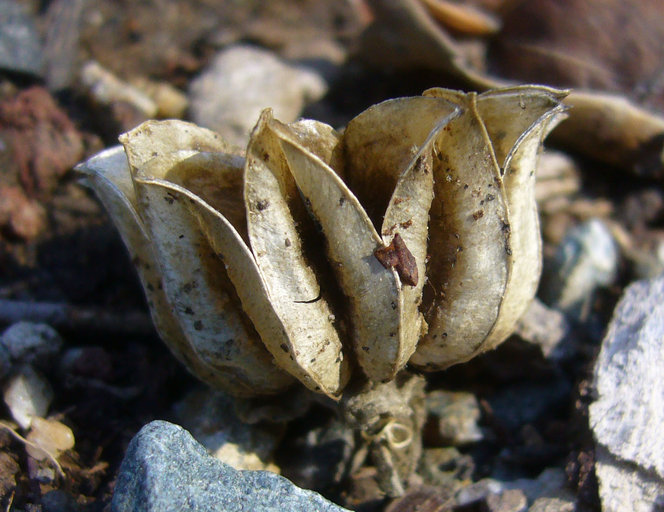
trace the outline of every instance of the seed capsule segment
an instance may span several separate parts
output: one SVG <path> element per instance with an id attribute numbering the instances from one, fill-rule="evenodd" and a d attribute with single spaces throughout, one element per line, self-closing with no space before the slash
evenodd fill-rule
<path id="1" fill-rule="evenodd" d="M 349 378 L 349 362 L 343 353 L 340 336 L 335 323 L 336 315 L 328 301 L 328 293 L 319 277 L 321 267 L 308 246 L 309 239 L 315 235 L 315 228 L 307 212 L 307 208 L 297 187 L 280 139 L 271 122 L 271 111 L 264 111 L 254 131 L 248 147 L 244 178 L 244 192 L 249 240 L 254 257 L 272 307 L 282 323 L 288 338 L 273 354 L 278 363 L 303 380 L 308 387 L 334 397 L 338 396 Z M 334 130 L 319 123 L 298 126 L 293 137 L 300 140 L 314 140 L 310 149 L 329 154 L 336 141 Z"/>
<path id="2" fill-rule="evenodd" d="M 185 334 L 179 317 L 174 310 L 163 286 L 162 273 L 150 233 L 138 213 L 134 186 L 124 150 L 118 146 L 104 152 L 89 160 L 77 169 L 87 174 L 87 179 L 102 201 L 119 230 L 135 264 L 149 304 L 152 316 L 159 334 L 176 357 L 196 376 L 210 385 L 240 395 L 248 396 L 263 392 L 273 392 L 284 387 L 290 383 L 288 378 L 272 366 L 271 370 L 276 376 L 275 380 L 267 384 L 260 379 L 253 379 L 244 375 L 241 369 L 227 368 L 228 371 L 220 371 L 220 366 L 201 355 L 197 348 Z"/>
<path id="3" fill-rule="evenodd" d="M 541 240 L 535 192 L 536 169 L 542 142 L 551 129 L 565 117 L 565 109 L 560 103 L 566 93 L 544 87 L 517 87 L 480 95 L 478 99 L 479 109 L 492 140 L 503 176 L 510 219 L 510 245 L 512 253 L 509 259 L 511 266 L 505 295 L 497 321 L 485 342 L 486 350 L 494 348 L 512 333 L 518 319 L 522 316 L 536 292 L 541 271 Z"/>
<path id="4" fill-rule="evenodd" d="M 465 141 L 458 135 L 451 141 L 444 140 L 444 135 L 437 141 L 439 161 L 436 171 L 436 196 L 432 207 L 431 244 L 439 247 L 437 259 L 433 257 L 428 270 L 432 288 L 425 298 L 425 309 L 430 328 L 411 361 L 427 369 L 440 369 L 469 359 L 497 345 L 508 336 L 535 293 L 541 266 L 541 246 L 534 192 L 534 174 L 539 149 L 544 136 L 561 118 L 563 110 L 559 102 L 565 93 L 544 87 L 518 87 L 474 95 L 466 95 L 442 89 L 431 89 L 424 94 L 470 104 L 463 117 L 450 124 L 448 135 L 457 130 L 470 134 Z M 466 171 L 456 173 L 457 167 Z"/>

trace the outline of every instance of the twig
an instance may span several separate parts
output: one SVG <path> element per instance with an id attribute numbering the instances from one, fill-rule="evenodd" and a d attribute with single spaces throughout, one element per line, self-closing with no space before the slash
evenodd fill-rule
<path id="1" fill-rule="evenodd" d="M 14 437 L 25 445 L 29 446 L 37 450 L 44 452 L 46 456 L 51 462 L 55 467 L 59 475 L 63 478 L 65 477 L 64 471 L 53 454 L 46 449 L 39 445 L 30 441 L 23 437 L 15 431 L 13 427 L 5 422 L 0 420 L 0 427 L 5 429 Z"/>
<path id="2" fill-rule="evenodd" d="M 148 335 L 155 332 L 149 315 L 138 311 L 122 312 L 110 311 L 99 308 L 88 308 L 62 303 L 20 301 L 0 299 L 0 324 L 10 324 L 22 321 L 29 321 L 50 324 L 52 327 L 75 331 L 100 331 L 118 334 Z"/>
<path id="3" fill-rule="evenodd" d="M 13 504 L 15 494 L 15 490 L 12 490 L 11 495 L 9 498 L 5 511 L 6 512 L 10 512 L 12 504 Z"/>

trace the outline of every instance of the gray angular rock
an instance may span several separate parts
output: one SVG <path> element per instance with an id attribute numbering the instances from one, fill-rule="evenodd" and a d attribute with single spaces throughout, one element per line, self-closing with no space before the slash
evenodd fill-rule
<path id="1" fill-rule="evenodd" d="M 209 456 L 203 447 L 194 440 L 188 432 L 176 425 L 163 421 L 154 421 L 141 429 L 131 442 L 120 469 L 111 506 L 113 512 L 172 512 L 184 510 L 192 512 L 299 512 L 343 512 L 348 510 L 327 501 L 317 493 L 299 488 L 281 476 L 265 471 L 238 471 L 216 459 Z"/>
<path id="2" fill-rule="evenodd" d="M 295 121 L 306 104 L 320 99 L 327 90 L 327 85 L 321 76 L 313 71 L 284 62 L 271 52 L 255 47 L 238 45 L 225 49 L 214 58 L 210 66 L 192 81 L 189 92 L 191 118 L 196 123 L 216 131 L 229 141 L 243 147 L 262 110 L 268 107 L 273 108 L 275 117 L 284 122 Z"/>
<path id="3" fill-rule="evenodd" d="M 592 219 L 582 224 L 570 229 L 552 259 L 545 265 L 540 294 L 545 303 L 578 319 L 582 319 L 585 315 L 596 290 L 600 287 L 610 285 L 616 277 L 619 253 L 617 245 L 608 227 L 600 219 Z"/>
<path id="4" fill-rule="evenodd" d="M 0 0 L 0 68 L 11 71 L 37 75 L 41 75 L 43 67 L 42 46 L 34 21 L 20 2 L 9 0 Z"/>
<path id="5" fill-rule="evenodd" d="M 600 498 L 605 511 L 631 510 L 636 512 L 658 510 L 657 506 L 664 506 L 664 437 L 661 432 L 664 421 L 664 381 L 662 374 L 664 363 L 664 275 L 652 280 L 636 282 L 628 287 L 616 307 L 595 366 L 595 384 L 598 398 L 590 407 L 590 424 L 595 437 Z"/>

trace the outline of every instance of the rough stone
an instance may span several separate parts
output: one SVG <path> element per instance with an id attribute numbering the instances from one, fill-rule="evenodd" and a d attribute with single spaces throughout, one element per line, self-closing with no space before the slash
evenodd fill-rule
<path id="1" fill-rule="evenodd" d="M 144 427 L 131 441 L 120 469 L 111 506 L 112 512 L 174 511 L 187 510 L 193 512 L 238 512 L 242 511 L 263 512 L 303 511 L 342 512 L 347 510 L 326 500 L 316 493 L 298 488 L 281 476 L 265 471 L 238 471 L 207 454 L 203 446 L 195 442 L 189 433 L 180 427 L 163 421 L 154 421 Z"/>
<path id="2" fill-rule="evenodd" d="M 627 288 L 615 310 L 595 366 L 595 384 L 598 399 L 590 406 L 590 424 L 595 437 L 597 461 L 596 470 L 603 510 L 609 511 L 630 510 L 637 512 L 655 510 L 664 506 L 664 438 L 660 432 L 664 423 L 664 381 L 661 376 L 664 365 L 664 351 L 662 347 L 664 336 L 664 275 L 652 280 L 636 282 Z"/>
<path id="3" fill-rule="evenodd" d="M 194 122 L 216 131 L 228 140 L 242 147 L 246 145 L 250 131 L 256 123 L 262 110 L 268 107 L 273 108 L 275 118 L 285 122 L 294 121 L 301 113 L 306 104 L 318 100 L 326 93 L 327 86 L 323 79 L 313 71 L 286 63 L 268 51 L 253 47 L 240 45 L 227 48 L 214 58 L 210 66 L 200 75 L 192 81 L 189 92 L 190 104 L 190 114 Z"/>
<path id="4" fill-rule="evenodd" d="M 98 104 L 108 106 L 114 103 L 125 103 L 131 106 L 138 112 L 147 118 L 155 117 L 158 111 L 156 103 L 145 93 L 139 89 L 123 81 L 95 61 L 90 61 L 85 64 L 81 70 L 80 77 L 82 86 L 86 89 L 93 100 Z"/>

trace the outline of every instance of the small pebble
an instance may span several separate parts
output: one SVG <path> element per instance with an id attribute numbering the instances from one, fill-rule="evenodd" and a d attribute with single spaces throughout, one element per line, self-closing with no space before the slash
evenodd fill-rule
<path id="1" fill-rule="evenodd" d="M 483 501 L 491 494 L 500 494 L 505 488 L 503 483 L 499 481 L 491 479 L 484 479 L 466 486 L 459 490 L 455 497 L 458 505 L 464 506 L 469 505 Z"/>
<path id="2" fill-rule="evenodd" d="M 568 205 L 570 198 L 580 190 L 581 186 L 580 172 L 574 160 L 564 153 L 558 151 L 548 150 L 541 153 L 537 171 L 537 180 L 535 186 L 535 194 L 539 210 L 544 214 L 549 214 L 557 211 L 557 204 Z"/>
<path id="3" fill-rule="evenodd" d="M 255 47 L 239 45 L 224 49 L 212 61 L 211 65 L 192 81 L 189 92 L 190 114 L 195 123 L 216 131 L 227 140 L 243 148 L 263 108 L 273 108 L 275 118 L 284 122 L 295 121 L 306 105 L 321 98 L 327 90 L 327 85 L 321 76 L 309 69 L 293 65 L 279 59 L 274 53 Z"/>
<path id="4" fill-rule="evenodd" d="M 425 435 L 429 444 L 442 445 L 452 445 L 457 446 L 482 440 L 484 436 L 477 424 L 481 415 L 479 404 L 476 397 L 472 393 L 462 392 L 452 392 L 439 390 L 428 393 L 426 399 L 426 406 L 429 417 L 425 430 Z"/>
<path id="5" fill-rule="evenodd" d="M 28 364 L 46 370 L 50 369 L 51 363 L 62 347 L 63 341 L 59 334 L 48 324 L 27 322 L 18 322 L 6 329 L 2 335 L 0 342 L 8 351 L 13 361 L 20 364 Z"/>
<path id="6" fill-rule="evenodd" d="M 567 481 L 566 475 L 563 469 L 555 467 L 551 467 L 544 470 L 534 479 L 523 478 L 511 481 L 506 483 L 506 487 L 510 489 L 519 489 L 525 494 L 529 502 L 533 502 L 541 497 L 545 497 L 558 496 L 564 493 L 564 489 Z"/>
<path id="7" fill-rule="evenodd" d="M 542 497 L 534 501 L 534 502 L 528 510 L 528 512 L 574 512 L 575 508 L 575 503 L 572 499 L 568 498 Z"/>
<path id="8" fill-rule="evenodd" d="M 202 389 L 190 393 L 174 406 L 176 418 L 214 457 L 236 469 L 243 470 L 268 470 L 279 474 L 279 468 L 271 461 L 273 453 L 282 437 L 283 429 L 279 424 L 264 424 L 248 425 L 240 420 L 234 410 L 234 399 L 223 393 L 206 389 Z"/>
<path id="9" fill-rule="evenodd" d="M 10 0 L 0 0 L 0 68 L 14 72 L 41 75 L 43 70 L 43 57 L 42 46 L 37 28 L 34 20 L 25 7 L 27 3 Z"/>
<path id="10" fill-rule="evenodd" d="M 607 225 L 599 219 L 592 219 L 573 228 L 568 232 L 552 260 L 545 264 L 540 295 L 545 303 L 564 312 L 574 318 L 583 320 L 587 315 L 596 289 L 611 285 L 616 277 L 619 256 L 618 247 Z"/>
<path id="11" fill-rule="evenodd" d="M 81 71 L 81 82 L 95 102 L 101 105 L 110 105 L 114 103 L 125 103 L 130 105 L 147 118 L 152 118 L 157 114 L 158 108 L 155 102 L 145 93 L 139 89 L 125 82 L 103 67 L 98 63 L 94 61 L 90 61 L 84 65 Z"/>
<path id="12" fill-rule="evenodd" d="M 421 486 L 413 488 L 409 488 L 404 496 L 393 501 L 385 510 L 385 512 L 442 512 L 448 510 L 451 499 L 445 492 L 435 487 Z"/>
<path id="13" fill-rule="evenodd" d="M 9 380 L 4 390 L 4 400 L 14 419 L 22 428 L 27 429 L 31 424 L 34 417 L 44 417 L 47 413 L 51 402 L 53 398 L 53 392 L 51 387 L 47 380 L 40 375 L 30 365 L 25 365 Z"/>
<path id="14" fill-rule="evenodd" d="M 155 82 L 141 77 L 136 79 L 132 80 L 132 84 L 152 99 L 157 107 L 157 117 L 164 119 L 182 119 L 188 107 L 188 100 L 185 94 L 167 82 Z"/>
<path id="15" fill-rule="evenodd" d="M 537 298 L 535 298 L 517 324 L 516 334 L 525 341 L 539 347 L 544 357 L 549 360 L 554 361 L 568 360 L 576 354 L 576 340 L 571 331 L 570 323 L 563 313 L 547 306 Z"/>
<path id="16" fill-rule="evenodd" d="M 485 508 L 487 512 L 525 512 L 527 509 L 527 499 L 524 493 L 518 489 L 508 489 L 499 494 L 490 494 L 486 497 L 485 504 Z"/>
<path id="17" fill-rule="evenodd" d="M 54 485 L 58 475 L 54 467 L 50 465 L 43 464 L 29 457 L 28 462 L 28 474 L 30 478 L 40 484 L 50 486 Z"/>
<path id="18" fill-rule="evenodd" d="M 565 488 L 566 480 L 565 472 L 559 468 L 553 467 L 545 470 L 535 479 L 523 478 L 505 481 L 493 478 L 486 478 L 466 486 L 459 490 L 456 495 L 456 500 L 459 505 L 465 506 L 483 502 L 486 508 L 490 499 L 495 507 L 503 503 L 506 508 L 488 508 L 488 510 L 525 511 L 528 503 L 543 497 L 563 497 L 560 495 L 566 494 Z"/>

